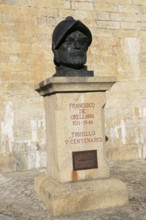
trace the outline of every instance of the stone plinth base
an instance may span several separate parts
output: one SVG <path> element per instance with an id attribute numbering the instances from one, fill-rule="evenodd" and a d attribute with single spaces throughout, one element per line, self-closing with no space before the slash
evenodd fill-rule
<path id="1" fill-rule="evenodd" d="M 51 212 L 53 216 L 58 216 L 71 214 L 84 211 L 96 210 L 97 209 L 113 207 L 122 206 L 128 202 L 128 197 L 127 188 L 125 184 L 121 181 L 116 179 L 104 179 L 88 181 L 83 181 L 71 183 L 59 183 L 50 179 L 46 175 L 36 178 L 35 183 L 35 190 Z"/>

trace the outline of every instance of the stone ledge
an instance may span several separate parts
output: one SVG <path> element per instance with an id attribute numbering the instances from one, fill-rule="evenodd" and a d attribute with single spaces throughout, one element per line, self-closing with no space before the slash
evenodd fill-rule
<path id="1" fill-rule="evenodd" d="M 50 95 L 54 93 L 69 92 L 80 92 L 95 91 L 93 92 L 101 91 L 105 91 L 110 89 L 112 85 L 116 82 L 116 78 L 114 77 L 110 77 L 106 76 L 108 77 L 56 77 L 48 78 L 41 82 L 37 85 L 36 84 L 35 89 L 39 94 L 43 96 Z"/>
<path id="2" fill-rule="evenodd" d="M 122 181 L 115 179 L 106 179 L 87 181 L 83 181 L 72 183 L 59 183 L 48 178 L 45 174 L 44 176 L 40 176 L 35 179 L 35 190 L 39 195 L 41 199 L 46 205 L 51 212 L 53 216 L 61 216 L 75 213 L 80 212 L 93 210 L 112 207 L 116 207 L 124 205 L 128 202 L 128 194 L 126 185 Z"/>

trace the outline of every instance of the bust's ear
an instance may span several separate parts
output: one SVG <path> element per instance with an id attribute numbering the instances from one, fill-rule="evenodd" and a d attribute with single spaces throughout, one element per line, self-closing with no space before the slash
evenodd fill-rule
<path id="1" fill-rule="evenodd" d="M 59 66 L 60 62 L 58 54 L 58 51 L 57 50 L 53 50 L 54 56 L 54 64 L 58 66 Z"/>
<path id="2" fill-rule="evenodd" d="M 55 45 L 56 44 L 52 43 L 52 49 L 54 56 L 54 64 L 58 66 L 59 66 L 60 61 L 59 60 L 58 52 L 55 47 Z"/>

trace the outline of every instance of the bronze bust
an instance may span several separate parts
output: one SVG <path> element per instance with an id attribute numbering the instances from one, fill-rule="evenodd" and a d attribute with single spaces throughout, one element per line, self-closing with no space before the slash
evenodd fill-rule
<path id="1" fill-rule="evenodd" d="M 86 55 L 88 48 L 90 45 L 92 41 L 92 36 L 90 31 L 83 23 L 78 20 L 75 20 L 71 17 L 67 17 L 67 18 L 59 23 L 55 28 L 53 32 L 52 39 L 52 50 L 54 54 L 54 63 L 56 66 L 56 72 L 53 76 L 73 76 L 71 77 L 80 76 L 93 76 L 93 71 L 88 71 L 86 66 L 84 65 L 86 62 Z"/>

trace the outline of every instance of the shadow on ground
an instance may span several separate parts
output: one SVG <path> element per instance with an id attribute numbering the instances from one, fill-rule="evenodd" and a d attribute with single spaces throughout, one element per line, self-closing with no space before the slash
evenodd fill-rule
<path id="1" fill-rule="evenodd" d="M 146 161 L 131 161 L 127 162 L 109 162 L 110 167 L 111 171 L 111 177 L 120 179 L 127 184 L 129 196 L 129 204 L 125 206 L 118 208 L 114 208 L 99 210 L 83 213 L 78 213 L 74 215 L 62 217 L 51 217 L 50 213 L 45 206 L 39 199 L 34 190 L 34 178 L 40 175 L 46 171 L 44 170 L 33 170 L 24 172 L 10 173 L 0 174 L 0 220 L 133 220 L 146 220 Z"/>

